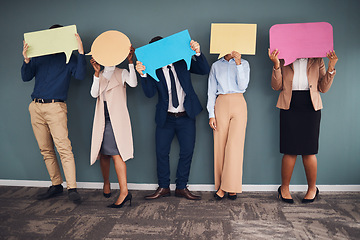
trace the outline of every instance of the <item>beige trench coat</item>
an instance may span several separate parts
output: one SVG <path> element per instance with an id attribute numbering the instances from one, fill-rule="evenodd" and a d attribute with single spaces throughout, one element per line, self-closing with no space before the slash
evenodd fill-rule
<path id="1" fill-rule="evenodd" d="M 105 127 L 104 104 L 103 93 L 106 95 L 107 105 L 115 138 L 116 144 L 123 161 L 133 158 L 133 140 L 130 119 L 127 107 L 126 88 L 126 84 L 123 85 L 122 80 L 122 69 L 116 68 L 109 82 L 107 89 L 106 90 L 107 81 L 103 76 L 101 71 L 99 82 L 99 96 L 97 99 L 93 123 L 91 147 L 91 151 L 90 162 L 92 166 L 100 156 L 100 150 L 103 139 L 103 135 Z"/>

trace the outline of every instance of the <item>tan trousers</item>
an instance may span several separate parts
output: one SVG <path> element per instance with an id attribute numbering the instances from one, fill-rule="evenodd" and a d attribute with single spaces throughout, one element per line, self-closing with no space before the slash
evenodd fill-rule
<path id="1" fill-rule="evenodd" d="M 39 103 L 31 102 L 29 106 L 29 110 L 31 118 L 31 122 L 35 137 L 38 143 L 39 148 L 44 160 L 53 185 L 63 184 L 63 181 L 54 148 L 54 143 L 59 154 L 67 183 L 67 188 L 76 188 L 76 173 L 74 157 L 72 151 L 71 143 L 68 137 L 67 118 L 67 108 L 66 103 L 61 102 L 49 103 Z"/>
<path id="2" fill-rule="evenodd" d="M 219 95 L 216 100 L 215 107 L 216 130 L 214 132 L 214 170 L 215 186 L 216 190 L 220 188 L 224 191 L 232 193 L 241 193 L 242 191 L 243 154 L 244 150 L 244 144 L 247 120 L 247 105 L 242 93 L 234 93 L 232 94 Z"/>

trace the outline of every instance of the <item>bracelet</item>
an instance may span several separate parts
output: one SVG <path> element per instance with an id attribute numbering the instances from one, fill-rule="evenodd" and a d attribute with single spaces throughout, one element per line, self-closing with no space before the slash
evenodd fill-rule
<path id="1" fill-rule="evenodd" d="M 333 71 L 329 72 L 331 71 L 328 71 L 329 74 L 333 74 L 335 70 L 334 68 Z"/>

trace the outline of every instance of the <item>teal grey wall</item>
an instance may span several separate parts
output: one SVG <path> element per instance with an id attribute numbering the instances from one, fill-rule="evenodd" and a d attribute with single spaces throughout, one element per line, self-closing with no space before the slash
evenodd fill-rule
<path id="1" fill-rule="evenodd" d="M 167 36 L 188 28 L 191 37 L 200 42 L 202 50 L 211 65 L 218 57 L 209 53 L 210 26 L 211 22 L 225 23 L 258 23 L 256 56 L 242 56 L 249 61 L 251 66 L 251 80 L 245 96 L 248 106 L 248 122 L 245 149 L 243 183 L 248 184 L 280 184 L 280 175 L 281 155 L 279 151 L 279 111 L 275 106 L 279 94 L 271 89 L 270 82 L 272 65 L 267 56 L 268 40 L 268 30 L 273 24 L 327 21 L 334 27 L 334 41 L 336 52 L 339 58 L 336 77 L 330 91 L 322 95 L 324 106 L 321 125 L 318 174 L 318 184 L 360 184 L 360 95 L 359 64 L 360 48 L 359 44 L 360 34 L 360 2 L 356 0 L 303 0 L 299 1 L 279 0 L 259 0 L 247 1 L 243 0 L 153 1 L 142 0 L 122 1 L 100 1 L 82 0 L 50 1 L 46 0 L 28 1 L 13 0 L 2 3 L 0 19 L 1 36 L 0 41 L 1 54 L 0 59 L 0 179 L 37 180 L 49 180 L 45 167 L 32 131 L 28 109 L 34 82 L 22 83 L 20 72 L 23 59 L 21 54 L 23 33 L 46 29 L 53 24 L 58 23 L 64 25 L 76 24 L 86 52 L 90 51 L 91 43 L 98 35 L 107 30 L 115 29 L 127 34 L 135 48 L 145 45 L 155 35 Z M 76 161 L 78 181 L 98 182 L 102 180 L 98 162 L 93 166 L 89 165 L 90 144 L 92 123 L 95 101 L 89 94 L 93 71 L 88 63 L 86 79 L 82 81 L 72 80 L 69 92 L 68 105 L 68 126 Z M 154 116 L 157 97 L 151 99 L 145 98 L 140 85 L 134 89 L 128 88 L 128 106 L 132 122 L 134 141 L 135 158 L 127 162 L 128 170 L 128 181 L 134 183 L 157 183 L 154 135 L 155 129 Z M 197 118 L 197 137 L 189 184 L 213 184 L 213 145 L 212 132 L 208 125 L 207 113 L 205 109 Z M 193 75 L 193 84 L 204 108 L 207 100 L 207 76 Z M 292 184 L 307 184 L 300 157 L 293 173 Z M 179 150 L 176 138 L 172 146 L 171 157 L 172 181 L 173 183 Z M 116 175 L 112 168 L 111 182 L 116 182 Z M 119 67 L 127 67 L 123 64 Z"/>

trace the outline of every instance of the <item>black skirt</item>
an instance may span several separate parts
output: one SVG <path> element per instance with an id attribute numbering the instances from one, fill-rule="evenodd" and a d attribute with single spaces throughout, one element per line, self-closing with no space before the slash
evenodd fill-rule
<path id="1" fill-rule="evenodd" d="M 321 110 L 315 111 L 313 107 L 310 95 L 310 91 L 293 91 L 289 110 L 280 109 L 280 152 L 284 154 L 295 155 L 312 155 L 318 153 L 318 145 L 321 115 Z"/>
<path id="2" fill-rule="evenodd" d="M 115 137 L 113 131 L 108 110 L 106 101 L 104 101 L 104 105 L 105 123 L 105 127 L 103 137 L 103 141 L 101 146 L 100 153 L 104 155 L 112 155 L 110 156 L 116 155 L 120 155 L 120 154 L 117 147 Z"/>

